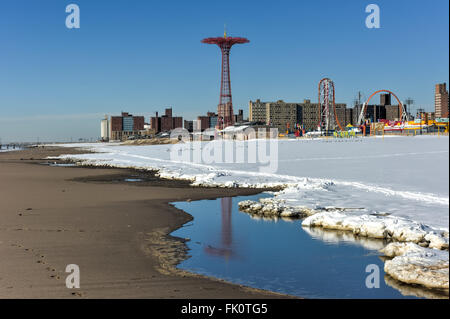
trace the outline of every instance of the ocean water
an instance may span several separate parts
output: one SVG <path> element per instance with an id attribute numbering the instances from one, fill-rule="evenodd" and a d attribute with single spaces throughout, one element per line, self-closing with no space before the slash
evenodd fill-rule
<path id="1" fill-rule="evenodd" d="M 238 210 L 238 202 L 248 199 L 255 200 L 268 194 L 261 195 L 197 201 L 171 203 L 176 207 L 185 211 L 193 216 L 194 220 L 171 234 L 171 235 L 190 239 L 187 243 L 191 257 L 179 264 L 179 268 L 200 274 L 216 277 L 235 283 L 308 298 L 413 298 L 434 295 L 417 287 L 406 286 L 385 275 L 383 269 L 384 264 L 378 250 L 387 244 L 379 240 L 359 240 L 351 234 L 317 230 L 302 229 L 301 220 L 272 220 L 254 219 L 249 215 Z M 379 270 L 379 288 L 367 288 L 366 283 L 367 276 L 374 275 L 372 266 Z M 369 281 L 373 283 L 377 281 L 370 277 Z"/>

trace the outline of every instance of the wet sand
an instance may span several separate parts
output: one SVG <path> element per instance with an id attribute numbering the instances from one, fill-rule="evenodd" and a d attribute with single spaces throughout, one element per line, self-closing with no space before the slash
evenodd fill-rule
<path id="1" fill-rule="evenodd" d="M 187 255 L 185 240 L 167 235 L 192 219 L 190 215 L 171 206 L 168 202 L 255 194 L 260 191 L 252 189 L 238 189 L 193 188 L 184 182 L 160 180 L 153 173 L 123 169 L 72 167 L 52 167 L 41 163 L 52 162 L 45 157 L 81 152 L 75 149 L 44 147 L 15 152 L 0 153 L 0 298 L 276 298 L 285 296 L 231 284 L 212 278 L 208 278 L 176 270 L 175 265 Z M 65 270 L 68 264 L 76 264 L 80 267 L 81 289 L 67 289 L 65 283 L 67 274 Z M 139 183 L 123 181 L 127 178 L 140 179 Z"/>

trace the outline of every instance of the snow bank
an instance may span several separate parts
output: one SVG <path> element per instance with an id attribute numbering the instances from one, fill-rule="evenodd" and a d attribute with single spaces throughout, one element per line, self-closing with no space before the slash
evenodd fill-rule
<path id="1" fill-rule="evenodd" d="M 282 217 L 299 218 L 311 215 L 316 213 L 316 211 L 312 209 L 302 206 L 290 206 L 281 201 L 274 200 L 270 198 L 262 198 L 257 202 L 248 200 L 239 202 L 239 210 L 253 215 L 257 215 L 269 217 Z"/>
<path id="2" fill-rule="evenodd" d="M 363 138 L 337 142 L 331 139 L 278 140 L 277 169 L 275 173 L 260 172 L 258 164 L 246 162 L 227 163 L 183 162 L 170 159 L 172 145 L 135 146 L 102 143 L 90 144 L 70 144 L 61 146 L 86 148 L 96 153 L 67 155 L 59 158 L 77 161 L 82 165 L 93 165 L 156 170 L 161 178 L 190 180 L 193 186 L 227 187 L 279 188 L 272 199 L 267 199 L 257 202 L 242 202 L 239 207 L 253 218 L 273 219 L 304 218 L 303 226 L 312 230 L 316 226 L 321 228 L 348 231 L 354 236 L 416 243 L 424 247 L 448 249 L 449 205 L 449 137 L 418 136 L 414 137 L 390 137 L 385 139 Z M 238 142 L 226 141 L 227 146 L 233 146 L 235 151 L 243 150 L 246 155 L 251 149 L 252 141 Z M 182 144 L 181 149 L 194 151 L 207 144 L 195 142 Z"/>
<path id="3" fill-rule="evenodd" d="M 182 179 L 191 181 L 193 186 L 230 187 L 275 188 L 284 189 L 274 194 L 276 199 L 283 200 L 286 206 L 296 207 L 300 206 L 314 209 L 319 206 L 325 207 L 330 206 L 364 208 L 366 213 L 380 212 L 411 219 L 435 227 L 448 228 L 449 221 L 448 150 L 448 137 L 394 137 L 386 139 L 357 139 L 353 142 L 336 142 L 321 140 L 280 140 L 278 150 L 278 170 L 274 173 L 259 172 L 259 163 L 227 163 L 185 162 L 172 160 L 170 156 L 173 145 L 161 145 L 139 146 L 102 143 L 60 145 L 85 148 L 96 153 L 60 156 L 61 158 L 79 161 L 83 164 L 156 170 L 160 177 L 170 179 Z M 233 143 L 234 150 L 243 149 L 249 152 L 251 141 Z M 181 144 L 182 149 L 193 151 L 199 147 L 199 142 Z"/>
<path id="4" fill-rule="evenodd" d="M 391 243 L 380 251 L 388 257 L 393 257 L 393 259 L 385 261 L 384 271 L 398 281 L 410 284 L 418 284 L 430 288 L 449 289 L 449 255 L 448 251 L 443 251 L 435 249 L 425 248 L 413 243 Z"/>
<path id="5" fill-rule="evenodd" d="M 258 201 L 245 200 L 238 203 L 240 211 L 242 211 L 253 215 L 270 216 L 283 217 L 302 218 L 316 214 L 325 211 L 338 211 L 342 212 L 350 210 L 355 210 L 359 208 L 347 208 L 330 206 L 310 208 L 306 206 L 287 204 L 285 200 L 275 198 L 263 198 Z M 279 194 L 284 191 L 279 192 L 274 193 Z"/>
<path id="6" fill-rule="evenodd" d="M 372 238 L 393 240 L 401 242 L 411 242 L 419 244 L 420 246 L 441 249 L 448 249 L 448 231 L 433 228 L 423 224 L 410 220 L 404 218 L 391 216 L 363 215 L 353 215 L 347 214 L 337 211 L 330 211 L 315 214 L 306 218 L 302 223 L 302 227 L 321 227 L 327 229 L 350 231 L 355 235 Z"/>

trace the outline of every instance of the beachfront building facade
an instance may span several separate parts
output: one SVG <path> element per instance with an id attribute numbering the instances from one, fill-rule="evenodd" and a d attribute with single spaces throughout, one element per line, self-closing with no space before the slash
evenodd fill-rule
<path id="1" fill-rule="evenodd" d="M 279 100 L 275 102 L 262 102 L 259 100 L 249 102 L 249 118 L 250 122 L 262 122 L 278 128 L 280 132 L 292 131 L 297 128 L 301 128 L 307 131 L 312 131 L 317 129 L 319 118 L 318 110 L 319 106 L 318 103 L 311 103 L 310 99 L 306 99 L 301 103 L 290 103 Z M 349 124 L 352 122 L 353 111 L 348 110 L 345 103 L 336 103 L 336 113 L 342 126 Z"/>
<path id="2" fill-rule="evenodd" d="M 287 103 L 282 100 L 279 100 L 275 102 L 270 102 L 266 103 L 266 116 L 265 123 L 272 126 L 277 128 L 280 133 L 285 132 L 291 129 L 295 128 L 297 123 L 301 122 L 302 108 L 301 104 L 295 103 Z"/>
<path id="3" fill-rule="evenodd" d="M 111 116 L 109 123 L 109 140 L 126 140 L 132 136 L 141 135 L 144 130 L 144 116 L 134 116 L 126 112 L 122 112 L 121 116 Z"/>

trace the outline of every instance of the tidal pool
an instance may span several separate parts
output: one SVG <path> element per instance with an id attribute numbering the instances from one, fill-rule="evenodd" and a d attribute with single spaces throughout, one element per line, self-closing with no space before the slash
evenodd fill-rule
<path id="1" fill-rule="evenodd" d="M 380 240 L 358 239 L 350 233 L 301 228 L 301 220 L 269 220 L 257 219 L 238 210 L 238 202 L 249 199 L 256 200 L 269 194 L 251 196 L 171 203 L 176 207 L 192 215 L 195 219 L 171 234 L 174 236 L 191 239 L 187 242 L 190 257 L 178 265 L 179 268 L 200 274 L 219 278 L 239 284 L 307 298 L 400 298 L 435 297 L 434 292 L 402 284 L 385 275 L 383 268 L 384 264 L 378 250 L 387 244 Z M 366 272 L 367 265 L 377 265 L 379 270 L 379 288 L 366 288 L 366 278 L 373 272 Z"/>

